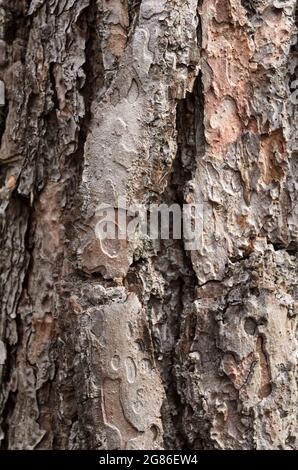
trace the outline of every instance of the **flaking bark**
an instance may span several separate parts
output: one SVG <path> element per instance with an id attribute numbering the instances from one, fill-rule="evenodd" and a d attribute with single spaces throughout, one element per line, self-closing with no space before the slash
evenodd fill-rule
<path id="1" fill-rule="evenodd" d="M 2 449 L 297 449 L 297 374 L 297 244 L 298 240 L 297 169 L 297 8 L 295 0 L 157 0 L 0 0 L 0 79 L 5 85 L 6 102 L 0 109 L 0 289 L 1 305 L 0 328 L 0 440 Z M 187 252 L 184 240 L 166 240 L 156 244 L 141 236 L 103 246 L 96 236 L 97 208 L 106 202 L 116 207 L 120 196 L 132 204 L 200 204 L 205 208 L 201 248 Z"/>

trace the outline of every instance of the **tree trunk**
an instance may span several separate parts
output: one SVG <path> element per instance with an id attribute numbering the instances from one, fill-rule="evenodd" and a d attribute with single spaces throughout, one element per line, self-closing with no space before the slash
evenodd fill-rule
<path id="1" fill-rule="evenodd" d="M 0 363 L 0 448 L 4 449 L 295 449 L 297 428 L 296 343 L 298 210 L 297 199 L 298 151 L 297 130 L 297 13 L 295 0 L 0 0 L 0 79 L 6 95 L 0 106 L 0 268 L 1 272 Z M 198 204 L 204 212 L 200 246 L 189 250 L 184 240 L 153 240 L 137 232 L 132 240 L 98 240 L 98 207 L 108 203 L 120 213 L 119 196 L 131 205 Z"/>

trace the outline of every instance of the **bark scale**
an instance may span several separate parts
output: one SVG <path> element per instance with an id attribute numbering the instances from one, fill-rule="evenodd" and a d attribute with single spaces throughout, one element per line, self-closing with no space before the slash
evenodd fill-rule
<path id="1" fill-rule="evenodd" d="M 0 274 L 1 315 L 0 320 L 0 439 L 2 449 L 297 449 L 296 321 L 297 315 L 297 149 L 297 9 L 295 0 L 158 0 L 0 0 L 0 79 L 5 85 L 6 102 L 0 109 Z M 200 203 L 204 209 L 201 248 L 189 252 L 183 240 L 165 240 L 157 244 L 137 233 L 133 241 L 100 242 L 95 233 L 100 203 L 118 207 L 119 196 L 136 205 Z"/>

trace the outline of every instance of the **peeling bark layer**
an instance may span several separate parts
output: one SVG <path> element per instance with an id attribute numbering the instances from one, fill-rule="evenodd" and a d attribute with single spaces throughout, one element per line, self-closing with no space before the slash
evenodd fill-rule
<path id="1" fill-rule="evenodd" d="M 295 0 L 249 0 L 0 0 L 0 79 L 5 87 L 6 104 L 0 107 L 0 300 L 0 440 L 2 449 L 297 449 L 297 371 L 297 186 L 297 9 Z M 108 203 L 120 212 L 119 197 L 131 204 L 199 204 L 204 208 L 201 247 L 188 252 L 185 240 L 163 240 L 158 244 L 137 232 L 133 240 L 100 241 L 96 235 L 99 205 Z"/>

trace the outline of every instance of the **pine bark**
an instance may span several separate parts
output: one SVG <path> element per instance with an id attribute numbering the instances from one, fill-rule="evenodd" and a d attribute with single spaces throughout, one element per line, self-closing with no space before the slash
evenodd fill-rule
<path id="1" fill-rule="evenodd" d="M 0 107 L 0 383 L 0 440 L 2 449 L 297 449 L 297 421 L 297 218 L 298 137 L 297 132 L 297 5 L 293 0 L 0 0 L 0 79 L 5 88 L 5 104 Z M 157 244 L 137 234 L 133 241 L 118 240 L 103 246 L 95 235 L 98 205 L 108 203 L 117 208 L 119 195 L 132 204 L 201 204 L 204 208 L 201 248 L 189 252 L 183 240 L 165 240 Z"/>

